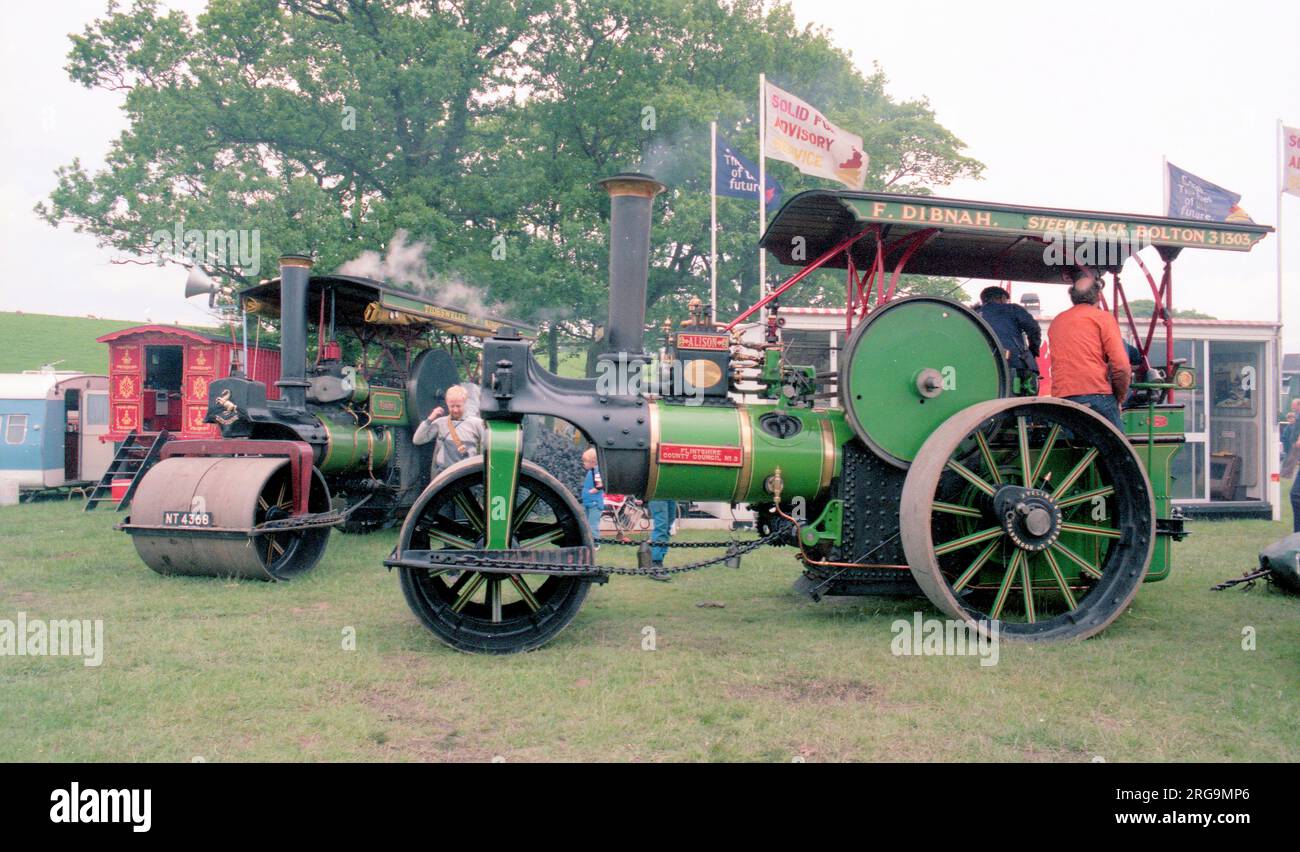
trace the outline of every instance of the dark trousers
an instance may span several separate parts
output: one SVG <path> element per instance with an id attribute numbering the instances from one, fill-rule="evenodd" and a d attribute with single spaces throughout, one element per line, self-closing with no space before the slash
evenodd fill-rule
<path id="1" fill-rule="evenodd" d="M 1300 472 L 1298 472 L 1291 489 L 1290 494 L 1290 500 L 1293 512 L 1293 532 L 1300 532 Z"/>
<path id="2" fill-rule="evenodd" d="M 1111 422 L 1121 433 L 1124 431 L 1120 417 L 1120 411 L 1118 403 L 1114 396 L 1110 394 L 1092 394 L 1066 397 L 1067 400 L 1087 406 Z"/>

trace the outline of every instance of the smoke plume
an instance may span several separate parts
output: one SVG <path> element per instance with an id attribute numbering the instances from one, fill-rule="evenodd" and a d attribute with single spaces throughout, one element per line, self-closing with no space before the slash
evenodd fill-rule
<path id="1" fill-rule="evenodd" d="M 472 313 L 506 313 L 506 306 L 499 303 L 490 303 L 482 289 L 466 283 L 457 276 L 430 275 L 426 258 L 427 244 L 421 241 L 410 242 L 408 231 L 399 229 L 395 232 L 384 253 L 368 250 L 339 267 L 338 274 L 370 278 L 389 284 L 405 285 L 423 296 Z"/>

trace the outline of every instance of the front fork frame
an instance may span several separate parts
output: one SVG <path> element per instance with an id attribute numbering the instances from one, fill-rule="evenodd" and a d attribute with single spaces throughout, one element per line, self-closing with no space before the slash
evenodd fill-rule
<path id="1" fill-rule="evenodd" d="M 510 540 L 522 454 L 522 429 L 520 423 L 496 419 L 485 421 L 484 475 L 485 491 L 484 497 L 486 536 L 486 550 L 501 550 L 510 548 L 512 544 Z"/>

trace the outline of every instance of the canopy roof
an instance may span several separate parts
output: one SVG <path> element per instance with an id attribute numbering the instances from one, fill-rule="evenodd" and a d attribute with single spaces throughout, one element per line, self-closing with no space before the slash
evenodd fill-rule
<path id="1" fill-rule="evenodd" d="M 208 331 L 172 325 L 154 324 L 145 324 L 115 331 L 96 338 L 97 342 L 106 343 L 137 335 L 171 335 L 187 340 L 199 343 L 231 343 L 231 338 L 227 330 L 223 335 L 223 329 L 218 328 Z"/>
<path id="2" fill-rule="evenodd" d="M 0 374 L 0 399 L 12 400 L 23 399 L 45 399 L 50 397 L 55 389 L 63 383 L 82 379 L 102 379 L 102 385 L 107 389 L 107 377 L 93 374 L 65 371 L 30 371 L 17 374 Z"/>
<path id="3" fill-rule="evenodd" d="M 504 326 L 510 326 L 527 333 L 536 333 L 532 327 L 484 313 L 474 313 L 413 294 L 388 288 L 373 279 L 342 275 L 328 275 L 310 277 L 307 300 L 309 321 L 318 319 L 321 294 L 326 294 L 326 316 L 328 320 L 332 303 L 337 326 L 360 327 L 367 325 L 422 327 L 458 335 L 483 337 L 491 335 Z M 239 295 L 247 312 L 266 316 L 277 316 L 280 308 L 280 279 L 276 278 L 242 290 Z"/>
<path id="4" fill-rule="evenodd" d="M 904 272 L 930 275 L 1058 283 L 1064 260 L 1048 265 L 1044 253 L 1054 245 L 1061 251 L 1069 244 L 1072 262 L 1116 272 L 1133 252 L 1152 244 L 1169 260 L 1186 247 L 1246 252 L 1274 228 L 1252 223 L 1195 221 L 1156 216 L 1044 208 L 935 197 L 870 192 L 815 190 L 794 195 L 776 214 L 759 244 L 784 265 L 806 266 L 843 241 L 876 224 L 885 250 L 884 267 L 890 272 L 911 248 L 909 235 L 919 240 L 923 231 L 937 229 L 907 260 Z M 854 243 L 850 251 L 859 270 L 874 262 L 876 239 L 870 234 Z M 842 251 L 826 261 L 825 266 L 844 269 L 847 261 Z M 1073 253 L 1091 238 L 1094 242 L 1087 257 Z"/>

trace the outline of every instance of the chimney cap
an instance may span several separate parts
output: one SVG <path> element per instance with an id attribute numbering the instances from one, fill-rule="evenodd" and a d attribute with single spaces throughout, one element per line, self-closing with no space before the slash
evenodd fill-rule
<path id="1" fill-rule="evenodd" d="M 314 263 L 313 258 L 308 254 L 283 254 L 279 260 L 280 267 L 298 267 L 311 269 Z"/>
<path id="2" fill-rule="evenodd" d="M 665 185 L 650 175 L 637 172 L 623 172 L 597 182 L 611 197 L 630 195 L 643 197 L 652 199 L 666 189 Z"/>

